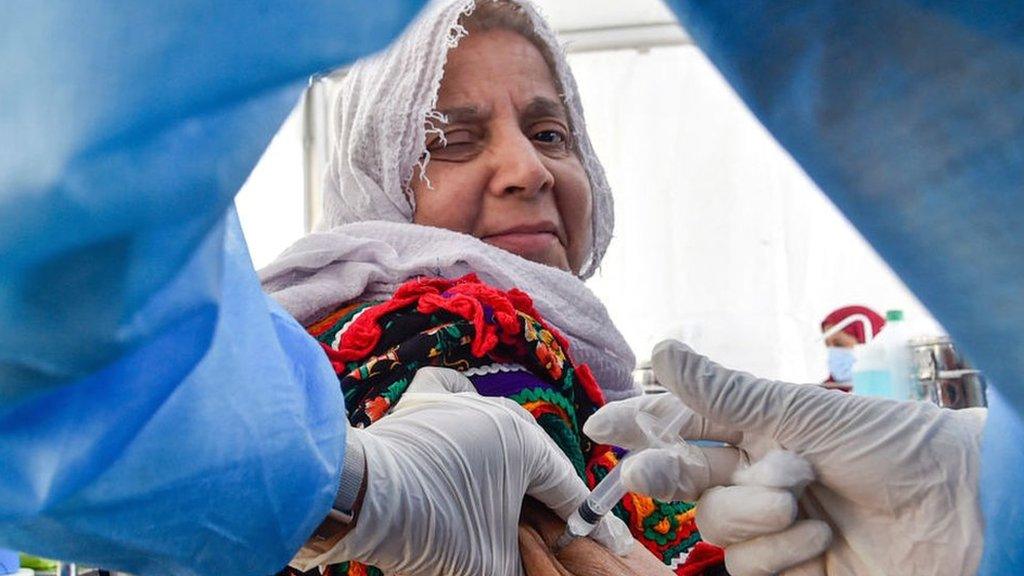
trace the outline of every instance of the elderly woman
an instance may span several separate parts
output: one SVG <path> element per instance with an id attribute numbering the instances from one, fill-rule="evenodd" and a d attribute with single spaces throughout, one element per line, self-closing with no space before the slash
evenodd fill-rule
<path id="1" fill-rule="evenodd" d="M 605 311 L 581 281 L 597 268 L 610 240 L 613 219 L 610 189 L 589 141 L 574 80 L 551 30 L 527 3 L 465 0 L 433 4 L 390 50 L 354 65 L 343 81 L 337 106 L 338 138 L 325 183 L 324 232 L 305 237 L 260 273 L 265 288 L 321 342 L 341 381 L 351 423 L 362 428 L 383 419 L 402 398 L 419 367 L 451 367 L 468 376 L 479 394 L 510 398 L 529 411 L 591 487 L 616 463 L 621 451 L 592 443 L 581 431 L 586 418 L 606 401 L 636 395 L 631 379 L 634 358 Z M 663 563 L 685 575 L 719 563 L 721 553 L 711 547 L 698 544 L 691 505 L 629 495 L 615 510 L 640 542 Z M 304 555 L 300 566 L 349 560 L 344 540 L 332 551 Z M 366 569 L 357 563 L 342 562 L 331 573 L 360 574 Z"/>

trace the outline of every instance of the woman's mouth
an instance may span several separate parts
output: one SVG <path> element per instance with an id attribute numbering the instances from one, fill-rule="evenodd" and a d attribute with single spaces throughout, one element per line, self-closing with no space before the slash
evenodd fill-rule
<path id="1" fill-rule="evenodd" d="M 555 245 L 559 243 L 559 238 L 555 233 L 546 231 L 538 232 L 530 232 L 513 231 L 491 235 L 481 238 L 484 242 L 524 257 L 528 259 L 545 254 Z"/>

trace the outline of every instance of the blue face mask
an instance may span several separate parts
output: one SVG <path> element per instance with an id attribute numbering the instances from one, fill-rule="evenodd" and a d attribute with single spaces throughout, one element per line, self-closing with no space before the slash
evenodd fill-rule
<path id="1" fill-rule="evenodd" d="M 853 366 L 855 362 L 855 356 L 853 348 L 835 347 L 828 347 L 828 367 L 834 381 L 839 382 L 848 382 L 853 380 Z"/>

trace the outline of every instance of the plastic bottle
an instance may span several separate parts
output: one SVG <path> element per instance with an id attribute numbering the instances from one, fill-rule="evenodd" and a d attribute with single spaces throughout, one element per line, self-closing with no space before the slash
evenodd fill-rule
<path id="1" fill-rule="evenodd" d="M 901 310 L 889 310 L 886 314 L 886 325 L 870 343 L 859 347 L 853 373 L 853 390 L 856 394 L 905 400 L 911 397 L 910 374 L 910 352 L 908 345 L 910 335 Z"/>

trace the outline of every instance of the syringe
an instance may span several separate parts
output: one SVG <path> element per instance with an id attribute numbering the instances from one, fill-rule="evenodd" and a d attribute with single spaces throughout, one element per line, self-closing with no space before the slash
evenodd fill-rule
<path id="1" fill-rule="evenodd" d="M 628 493 L 621 480 L 622 462 L 629 456 L 642 450 L 629 453 L 620 460 L 597 485 L 590 494 L 570 516 L 567 520 L 565 531 L 555 543 L 554 549 L 556 553 L 568 546 L 574 540 L 589 535 L 596 527 L 601 518 L 610 511 Z M 681 427 L 689 415 L 686 410 L 681 410 L 659 431 L 659 419 L 648 413 L 640 411 L 637 415 L 637 424 L 647 437 L 649 447 L 665 447 L 674 445 L 681 441 L 678 435 Z"/>
<path id="2" fill-rule="evenodd" d="M 555 552 L 559 552 L 576 539 L 589 535 L 595 528 L 600 519 L 614 507 L 628 493 L 621 480 L 621 459 L 619 464 L 612 468 L 605 477 L 601 480 L 590 494 L 570 516 L 566 522 L 566 529 L 556 542 L 554 547 Z"/>

